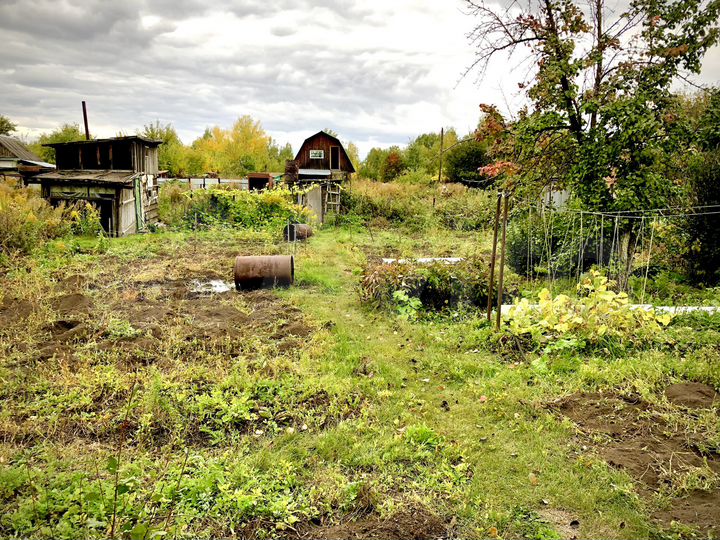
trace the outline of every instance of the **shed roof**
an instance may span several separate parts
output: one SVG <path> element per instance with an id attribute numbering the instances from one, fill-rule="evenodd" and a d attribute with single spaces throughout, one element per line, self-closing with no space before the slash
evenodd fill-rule
<path id="1" fill-rule="evenodd" d="M 134 135 L 132 136 L 125 136 L 101 139 L 95 139 L 74 141 L 53 143 L 49 143 L 42 145 L 55 148 L 55 147 L 71 145 L 101 143 L 119 141 L 137 141 L 142 142 L 150 146 L 159 146 L 162 142 L 162 141 L 150 139 L 139 135 Z"/>
<path id="2" fill-rule="evenodd" d="M 42 162 L 41 158 L 31 151 L 19 140 L 13 137 L 5 135 L 0 135 L 0 145 L 4 146 L 9 151 L 17 158 L 19 159 L 37 162 Z"/>
<path id="3" fill-rule="evenodd" d="M 39 181 L 47 180 L 60 183 L 86 183 L 98 185 L 126 185 L 131 184 L 134 178 L 143 174 L 128 170 L 60 170 L 41 174 L 34 177 L 34 180 Z"/>

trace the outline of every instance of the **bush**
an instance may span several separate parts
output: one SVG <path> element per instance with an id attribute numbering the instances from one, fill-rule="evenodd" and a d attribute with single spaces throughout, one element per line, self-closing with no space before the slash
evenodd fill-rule
<path id="1" fill-rule="evenodd" d="M 229 188 L 219 187 L 207 190 L 189 191 L 182 195 L 188 199 L 181 221 L 184 226 L 193 229 L 214 226 L 230 226 L 254 229 L 275 229 L 279 231 L 290 222 L 308 222 L 309 214 L 307 210 L 292 202 L 296 195 L 285 189 L 256 192 L 245 191 Z"/>
<path id="2" fill-rule="evenodd" d="M 369 222 L 384 220 L 387 224 L 405 225 L 413 229 L 423 229 L 430 223 L 432 211 L 432 197 L 435 190 L 418 184 L 404 183 L 385 183 L 361 180 L 352 182 L 349 189 L 343 190 L 343 206 L 348 213 L 357 215 Z"/>
<path id="3" fill-rule="evenodd" d="M 185 183 L 181 183 L 175 180 L 166 182 L 160 189 L 158 205 L 158 209 L 160 220 L 167 225 L 178 226 L 182 224 L 182 220 L 190 205 L 190 197 L 187 195 L 189 191 L 189 186 Z"/>
<path id="4" fill-rule="evenodd" d="M 445 184 L 439 188 L 439 196 L 437 197 L 434 211 L 442 225 L 450 229 L 467 231 L 474 230 L 481 230 L 492 226 L 496 210 L 496 194 L 482 190 L 470 189 L 459 184 Z"/>
<path id="5" fill-rule="evenodd" d="M 0 186 L 0 251 L 4 252 L 17 251 L 28 253 L 41 244 L 50 239 L 63 236 L 70 232 L 70 222 L 64 218 L 64 207 L 54 208 L 35 191 L 24 187 L 19 187 L 4 181 Z"/>
<path id="6" fill-rule="evenodd" d="M 363 274 L 360 293 L 363 300 L 377 307 L 392 307 L 404 315 L 411 315 L 413 311 L 425 310 L 440 311 L 450 308 L 467 307 L 478 307 L 483 308 L 487 305 L 489 268 L 488 262 L 475 256 L 455 264 L 439 261 L 424 264 L 410 261 L 403 263 L 368 265 Z M 505 290 L 513 290 L 514 286 L 508 286 Z M 507 281 L 512 284 L 512 277 Z"/>
<path id="7" fill-rule="evenodd" d="M 479 168 L 489 163 L 486 146 L 478 141 L 471 140 L 460 144 L 449 150 L 445 160 L 445 175 L 448 181 L 467 184 L 473 187 L 487 187 L 492 184 L 492 180 L 482 176 L 478 171 Z"/>

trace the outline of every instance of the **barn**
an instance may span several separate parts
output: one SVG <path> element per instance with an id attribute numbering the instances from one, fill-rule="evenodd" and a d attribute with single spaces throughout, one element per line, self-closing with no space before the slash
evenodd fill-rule
<path id="1" fill-rule="evenodd" d="M 111 236 L 124 236 L 142 231 L 158 221 L 158 148 L 161 142 L 137 136 L 111 138 L 49 144 L 45 145 L 54 148 L 56 153 L 56 170 L 35 176 L 31 181 L 40 183 L 43 195 L 53 206 L 63 202 L 88 201 L 98 208 L 104 230 Z"/>
<path id="2" fill-rule="evenodd" d="M 337 212 L 340 208 L 340 190 L 342 184 L 350 179 L 355 169 L 346 150 L 338 138 L 323 131 L 306 138 L 293 161 L 288 161 L 286 168 L 286 182 L 292 186 L 311 187 L 299 196 L 299 203 L 310 208 L 316 215 L 319 221 L 323 222 L 328 212 Z"/>

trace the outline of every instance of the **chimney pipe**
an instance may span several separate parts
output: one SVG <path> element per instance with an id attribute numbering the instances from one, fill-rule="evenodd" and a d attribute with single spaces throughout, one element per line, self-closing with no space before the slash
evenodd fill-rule
<path id="1" fill-rule="evenodd" d="M 85 134 L 86 140 L 90 140 L 90 134 L 88 124 L 88 119 L 87 115 L 86 102 L 82 101 L 83 118 L 84 122 Z"/>

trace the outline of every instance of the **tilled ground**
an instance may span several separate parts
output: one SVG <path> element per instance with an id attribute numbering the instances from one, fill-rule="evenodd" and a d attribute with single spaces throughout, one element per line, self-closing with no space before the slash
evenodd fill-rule
<path id="1" fill-rule="evenodd" d="M 698 383 L 676 383 L 665 389 L 667 407 L 663 410 L 639 398 L 615 394 L 591 393 L 576 394 L 556 403 L 553 407 L 576 424 L 584 435 L 585 443 L 591 446 L 608 464 L 626 471 L 637 483 L 637 488 L 641 495 L 648 497 L 661 496 L 653 517 L 665 527 L 678 523 L 695 528 L 704 536 L 720 537 L 720 486 L 717 481 L 720 470 L 720 448 L 708 445 L 708 434 L 692 428 L 693 421 L 701 414 L 714 414 L 720 404 L 720 397 L 712 387 Z"/>

